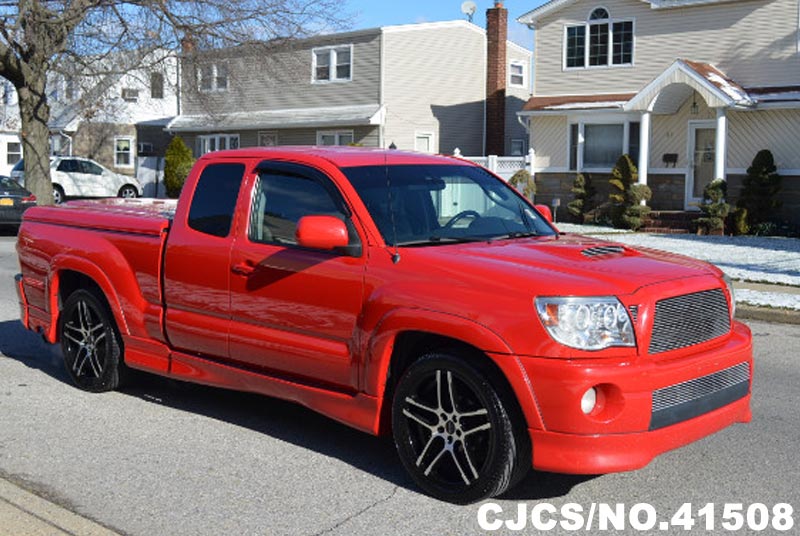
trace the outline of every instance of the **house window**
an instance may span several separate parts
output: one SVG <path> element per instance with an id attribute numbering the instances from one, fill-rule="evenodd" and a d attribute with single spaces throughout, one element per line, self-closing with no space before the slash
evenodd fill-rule
<path id="1" fill-rule="evenodd" d="M 525 146 L 526 144 L 524 139 L 512 139 L 510 145 L 510 152 L 511 156 L 521 156 L 525 154 Z"/>
<path id="2" fill-rule="evenodd" d="M 220 150 L 235 149 L 239 148 L 239 134 L 212 134 L 210 135 L 202 135 L 197 137 L 197 152 L 198 156 L 211 152 Z"/>
<path id="3" fill-rule="evenodd" d="M 22 157 L 22 152 L 21 143 L 17 142 L 7 142 L 7 165 L 13 165 L 20 161 Z"/>
<path id="4" fill-rule="evenodd" d="M 312 50 L 313 58 L 313 82 L 351 81 L 352 77 L 352 45 L 345 46 L 316 48 Z"/>
<path id="5" fill-rule="evenodd" d="M 133 139 L 129 137 L 117 137 L 115 140 L 115 167 L 133 167 L 133 154 L 132 156 Z"/>
<path id="6" fill-rule="evenodd" d="M 128 102 L 137 102 L 139 95 L 139 90 L 132 88 L 122 88 L 122 99 Z"/>
<path id="7" fill-rule="evenodd" d="M 425 153 L 434 153 L 434 137 L 433 133 L 427 132 L 416 132 L 415 135 L 415 151 Z"/>
<path id="8" fill-rule="evenodd" d="M 585 24 L 565 26 L 564 68 L 604 67 L 633 64 L 634 29 L 632 20 L 613 20 L 608 10 L 604 8 L 596 8 L 591 13 Z"/>
<path id="9" fill-rule="evenodd" d="M 278 135 L 277 131 L 258 131 L 258 146 L 278 146 Z"/>
<path id="10" fill-rule="evenodd" d="M 221 64 L 206 64 L 198 68 L 198 86 L 201 92 L 227 91 L 228 87 L 228 69 L 227 65 Z"/>
<path id="11" fill-rule="evenodd" d="M 581 122 L 570 124 L 569 129 L 569 164 L 571 170 L 586 169 L 611 169 L 622 154 L 629 154 L 634 164 L 638 164 L 639 148 L 639 122 L 597 123 Z"/>
<path id="12" fill-rule="evenodd" d="M 150 155 L 154 153 L 154 147 L 152 143 L 148 142 L 139 142 L 137 145 L 137 154 L 141 156 L 144 155 Z"/>
<path id="13" fill-rule="evenodd" d="M 512 62 L 509 66 L 509 82 L 511 86 L 524 87 L 525 85 L 525 67 L 523 63 L 517 62 Z"/>
<path id="14" fill-rule="evenodd" d="M 321 146 L 348 145 L 353 144 L 354 140 L 353 130 L 346 131 L 317 131 L 317 145 Z"/>
<path id="15" fill-rule="evenodd" d="M 150 95 L 152 99 L 164 99 L 164 75 L 161 73 L 155 72 L 150 74 Z"/>

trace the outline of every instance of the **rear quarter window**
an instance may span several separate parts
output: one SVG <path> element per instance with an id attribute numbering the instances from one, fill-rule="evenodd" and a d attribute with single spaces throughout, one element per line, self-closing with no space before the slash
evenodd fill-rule
<path id="1" fill-rule="evenodd" d="M 223 237 L 227 236 L 230 232 L 234 212 L 245 169 L 244 164 L 238 163 L 209 164 L 202 172 L 196 186 L 189 213 L 188 226 L 197 231 L 214 236 Z"/>

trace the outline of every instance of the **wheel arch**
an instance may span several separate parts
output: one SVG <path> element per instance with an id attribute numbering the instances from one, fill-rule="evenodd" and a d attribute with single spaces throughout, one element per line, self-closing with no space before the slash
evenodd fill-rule
<path id="1" fill-rule="evenodd" d="M 102 269 L 85 259 L 80 258 L 60 256 L 53 259 L 51 274 L 49 280 L 49 299 L 52 319 L 49 332 L 46 337 L 49 342 L 54 343 L 58 342 L 59 338 L 57 327 L 64 303 L 69 295 L 80 288 L 93 289 L 97 292 L 99 298 L 105 301 L 115 321 L 118 330 L 122 333 L 129 333 L 127 322 L 121 306 L 119 297 L 114 287 Z"/>
<path id="2" fill-rule="evenodd" d="M 456 354 L 475 363 L 490 374 L 495 385 L 507 395 L 507 401 L 519 423 L 531 427 L 541 426 L 541 418 L 536 408 L 527 378 L 508 344 L 502 338 L 487 327 L 465 318 L 429 311 L 408 310 L 396 311 L 383 319 L 371 340 L 365 369 L 364 386 L 368 393 L 377 397 L 380 408 L 376 428 L 379 434 L 389 433 L 390 427 L 391 399 L 396 381 L 411 364 L 422 355 L 438 351 Z"/>

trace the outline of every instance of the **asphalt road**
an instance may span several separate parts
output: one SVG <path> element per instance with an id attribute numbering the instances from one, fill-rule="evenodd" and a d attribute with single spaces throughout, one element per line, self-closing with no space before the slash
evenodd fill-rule
<path id="1" fill-rule="evenodd" d="M 421 495 L 403 471 L 390 443 L 347 428 L 299 406 L 274 399 L 179 383 L 145 375 L 123 391 L 97 395 L 82 392 L 71 386 L 60 360 L 60 352 L 21 327 L 11 278 L 17 269 L 12 237 L 0 237 L 0 476 L 121 533 L 133 535 L 445 535 L 485 534 L 476 521 L 479 505 L 452 506 Z M 532 472 L 520 486 L 497 502 L 504 512 L 488 519 L 515 519 L 520 505 L 529 511 L 535 504 L 551 503 L 557 508 L 573 502 L 589 511 L 591 503 L 651 504 L 661 520 L 669 520 L 683 503 L 692 503 L 698 524 L 690 534 L 706 533 L 696 510 L 713 502 L 718 533 L 724 503 L 765 504 L 770 512 L 776 503 L 792 504 L 794 525 L 800 524 L 800 388 L 799 326 L 753 322 L 757 363 L 752 424 L 733 426 L 709 438 L 661 456 L 642 471 L 593 477 L 565 476 Z M 568 532 L 558 528 L 542 534 L 585 534 L 589 531 Z M 626 525 L 627 529 L 606 534 L 645 534 Z M 670 527 L 664 534 L 687 534 L 680 528 Z M 730 534 L 756 533 L 745 528 Z M 761 534 L 778 534 L 771 526 Z M 529 524 L 522 533 L 537 533 Z M 493 533 L 519 534 L 505 529 Z M 788 534 L 800 532 L 796 526 Z"/>

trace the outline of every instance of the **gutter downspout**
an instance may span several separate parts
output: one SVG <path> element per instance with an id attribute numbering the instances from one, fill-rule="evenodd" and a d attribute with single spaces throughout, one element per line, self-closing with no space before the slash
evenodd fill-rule
<path id="1" fill-rule="evenodd" d="M 67 134 L 62 130 L 58 130 L 57 133 L 58 134 L 63 137 L 67 139 L 69 144 L 69 150 L 67 156 L 72 156 L 73 144 L 73 138 Z"/>

